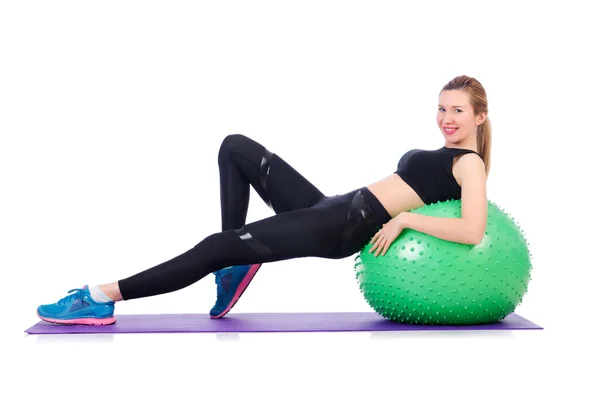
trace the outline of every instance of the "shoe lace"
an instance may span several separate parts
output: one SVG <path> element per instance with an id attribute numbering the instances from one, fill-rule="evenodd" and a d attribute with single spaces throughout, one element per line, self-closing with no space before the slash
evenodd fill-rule
<path id="1" fill-rule="evenodd" d="M 219 284 L 219 282 L 223 282 L 223 274 L 226 275 L 230 274 L 232 270 L 232 267 L 228 267 L 216 271 L 212 273 L 216 275 L 215 282 L 215 283 Z"/>
<path id="2" fill-rule="evenodd" d="M 214 272 L 215 276 L 215 282 L 217 285 L 217 295 L 221 294 L 223 292 L 228 290 L 229 288 L 228 287 L 231 282 L 231 277 L 232 275 L 230 271 L 226 271 L 225 269 L 221 269 L 221 270 Z"/>
<path id="3" fill-rule="evenodd" d="M 83 293 L 84 289 L 72 289 L 67 293 L 71 294 L 63 298 L 58 301 L 58 304 L 64 304 L 70 302 L 74 300 L 81 299 L 83 298 Z M 75 292 L 74 294 L 70 293 Z"/>
<path id="4" fill-rule="evenodd" d="M 212 273 L 216 276 L 215 279 L 215 283 L 218 284 L 219 284 L 220 281 L 222 281 L 222 278 L 219 271 L 216 271 Z"/>

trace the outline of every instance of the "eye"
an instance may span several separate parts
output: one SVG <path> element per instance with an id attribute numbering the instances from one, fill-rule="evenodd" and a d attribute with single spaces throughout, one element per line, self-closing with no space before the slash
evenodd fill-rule
<path id="1" fill-rule="evenodd" d="M 461 112 L 463 111 L 460 109 L 455 109 L 456 111 Z M 440 111 L 444 110 L 444 108 L 440 108 L 437 110 L 441 110 Z"/>

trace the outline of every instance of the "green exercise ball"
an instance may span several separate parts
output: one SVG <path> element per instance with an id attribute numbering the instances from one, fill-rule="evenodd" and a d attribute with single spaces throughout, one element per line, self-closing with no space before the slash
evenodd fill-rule
<path id="1" fill-rule="evenodd" d="M 368 243 L 356 257 L 354 266 L 360 290 L 370 307 L 383 317 L 399 323 L 441 325 L 468 325 L 498 322 L 514 311 L 526 293 L 532 267 L 529 246 L 521 229 L 508 214 L 488 200 L 488 216 L 486 232 L 481 242 L 476 245 L 461 244 L 442 239 L 410 229 L 404 229 L 385 254 L 376 256 L 368 251 L 373 245 Z M 457 218 L 461 217 L 461 200 L 450 200 L 422 206 L 410 212 L 437 217 Z"/>

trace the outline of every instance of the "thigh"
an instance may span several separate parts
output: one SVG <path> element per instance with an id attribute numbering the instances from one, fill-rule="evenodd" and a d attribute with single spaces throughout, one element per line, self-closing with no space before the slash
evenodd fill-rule
<path id="1" fill-rule="evenodd" d="M 239 263 L 263 263 L 280 260 L 311 256 L 329 258 L 344 258 L 352 255 L 362 248 L 375 233 L 379 225 L 371 215 L 371 211 L 359 189 L 343 195 L 329 197 L 309 208 L 285 212 L 244 226 L 236 231 L 241 241 L 254 250 L 261 257 L 245 258 L 235 258 L 235 253 L 230 255 Z"/>
<path id="2" fill-rule="evenodd" d="M 276 212 L 288 211 L 309 208 L 315 205 L 321 201 L 326 197 L 324 193 L 277 154 L 273 153 L 271 160 L 271 168 L 266 183 L 267 188 L 273 208 Z"/>
<path id="3" fill-rule="evenodd" d="M 266 147 L 250 138 L 240 134 L 228 135 L 223 142 L 219 155 L 221 160 L 230 159 L 263 200 L 272 206 L 276 213 L 308 208 L 320 202 L 325 196 L 316 186 L 276 153 L 272 153 Z"/>
<path id="4" fill-rule="evenodd" d="M 326 209 L 315 206 L 309 208 L 287 211 L 246 225 L 235 231 L 241 240 L 259 256 L 247 262 L 256 263 L 262 263 L 304 257 L 320 257 L 331 258 L 336 257 L 346 220 L 346 213 L 340 208 L 330 207 Z M 235 253 L 231 252 L 231 257 L 238 262 L 245 262 L 240 258 L 235 258 Z"/>

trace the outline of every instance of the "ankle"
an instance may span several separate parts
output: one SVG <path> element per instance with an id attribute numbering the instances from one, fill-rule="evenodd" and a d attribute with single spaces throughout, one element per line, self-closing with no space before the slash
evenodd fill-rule
<path id="1" fill-rule="evenodd" d="M 114 282 L 114 283 L 99 285 L 100 290 L 107 296 L 115 302 L 124 300 L 123 299 L 118 284 L 118 282 Z"/>

